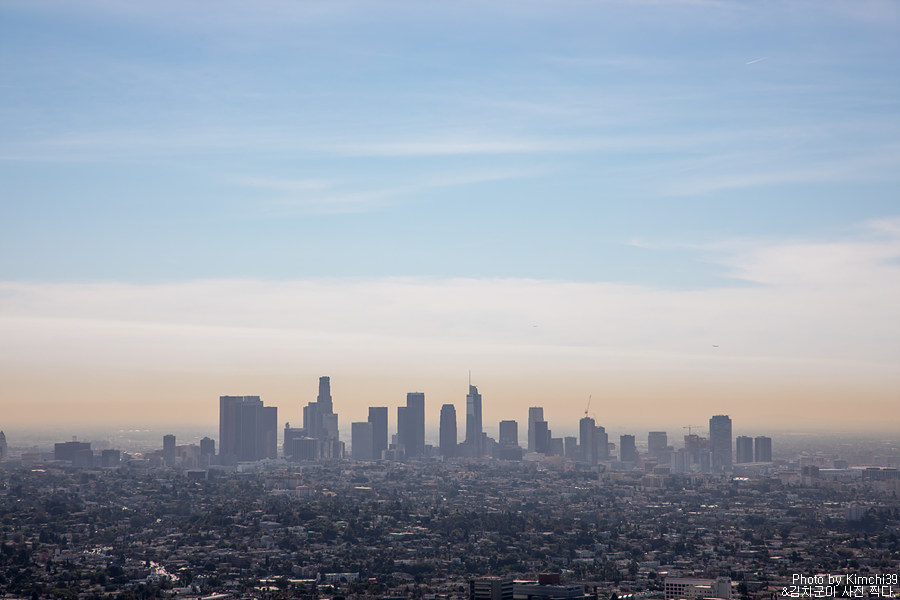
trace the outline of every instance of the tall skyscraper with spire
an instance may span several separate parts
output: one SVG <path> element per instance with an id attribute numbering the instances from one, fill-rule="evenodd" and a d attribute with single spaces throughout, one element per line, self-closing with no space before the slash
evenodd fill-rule
<path id="1" fill-rule="evenodd" d="M 466 398 L 466 437 L 465 442 L 469 449 L 470 455 L 474 457 L 480 457 L 484 455 L 483 441 L 482 396 L 478 392 L 477 387 L 469 384 L 469 391 Z"/>

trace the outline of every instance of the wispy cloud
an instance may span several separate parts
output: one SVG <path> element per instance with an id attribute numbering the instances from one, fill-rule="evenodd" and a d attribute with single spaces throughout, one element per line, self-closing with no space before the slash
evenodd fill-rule
<path id="1" fill-rule="evenodd" d="M 852 156 L 838 158 L 818 156 L 814 153 L 808 152 L 793 154 L 785 159 L 784 152 L 773 148 L 770 157 L 761 149 L 743 155 L 748 164 L 733 164 L 743 156 L 734 156 L 731 164 L 721 164 L 718 173 L 706 168 L 691 176 L 674 175 L 668 183 L 663 185 L 661 190 L 664 195 L 681 196 L 709 194 L 720 191 L 756 187 L 787 184 L 859 181 L 896 181 L 900 176 L 900 148 L 890 145 Z M 713 162 L 723 163 L 722 158 L 712 157 Z M 708 160 L 701 158 L 698 164 Z"/>
<path id="2" fill-rule="evenodd" d="M 497 169 L 451 173 L 435 173 L 425 177 L 411 178 L 389 187 L 374 185 L 365 186 L 361 183 L 301 179 L 295 180 L 248 177 L 237 178 L 232 181 L 240 185 L 261 190 L 268 194 L 261 200 L 268 214 L 285 215 L 299 213 L 334 214 L 368 212 L 386 208 L 407 200 L 412 196 L 436 189 L 472 185 L 483 183 L 540 176 L 547 171 L 540 169 Z"/>

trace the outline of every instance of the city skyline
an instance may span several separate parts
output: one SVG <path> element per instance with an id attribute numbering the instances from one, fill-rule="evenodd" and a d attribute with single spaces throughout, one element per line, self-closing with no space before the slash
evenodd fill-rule
<path id="1" fill-rule="evenodd" d="M 0 5 L 0 175 L 4 182 L 0 228 L 0 426 L 7 434 L 24 429 L 161 427 L 172 419 L 210 431 L 209 403 L 226 394 L 252 394 L 279 408 L 279 423 L 303 423 L 302 407 L 317 400 L 308 383 L 324 372 L 335 378 L 344 437 L 370 406 L 390 406 L 390 420 L 410 389 L 427 394 L 425 421 L 436 428 L 440 405 L 453 402 L 464 434 L 465 375 L 470 369 L 484 398 L 483 429 L 496 436 L 498 421 L 512 416 L 523 426 L 528 406 L 544 406 L 548 423 L 577 425 L 589 398 L 599 426 L 674 429 L 722 413 L 753 430 L 892 431 L 900 426 L 900 148 L 900 107 L 894 100 L 900 75 L 900 9 L 895 2 L 738 4 L 713 0 L 656 2 L 390 4 L 218 3 L 209 11 L 166 0 L 148 5 L 119 5 L 90 0 L 46 4 L 14 0 Z"/>
<path id="2" fill-rule="evenodd" d="M 286 421 L 279 451 L 277 407 L 266 407 L 259 396 L 222 396 L 219 400 L 219 453 L 215 452 L 216 440 L 205 436 L 199 443 L 176 445 L 176 435 L 170 432 L 162 436 L 162 449 L 149 452 L 150 461 L 170 467 L 177 465 L 234 468 L 240 463 L 257 463 L 279 458 L 289 461 L 313 462 L 338 460 L 381 461 L 481 459 L 523 461 L 523 452 L 565 459 L 587 467 L 607 463 L 628 469 L 637 467 L 642 457 L 676 473 L 697 472 L 716 474 L 730 472 L 735 464 L 772 462 L 772 437 L 735 435 L 729 415 L 712 415 L 706 432 L 698 425 L 684 427 L 683 445 L 667 445 L 667 432 L 647 431 L 647 443 L 637 444 L 635 433 L 622 433 L 618 446 L 607 430 L 586 413 L 579 421 L 577 435 L 566 435 L 566 428 L 556 428 L 556 437 L 540 406 L 529 407 L 527 425 L 528 435 L 524 449 L 518 442 L 518 420 L 504 419 L 498 423 L 499 435 L 495 438 L 484 431 L 481 420 L 482 398 L 470 376 L 466 398 L 465 439 L 459 440 L 455 405 L 441 405 L 438 443 L 429 443 L 425 417 L 425 393 L 408 392 L 405 406 L 398 406 L 394 434 L 390 436 L 389 407 L 368 407 L 368 420 L 350 423 L 350 439 L 341 439 L 339 428 L 340 414 L 334 411 L 330 376 L 319 376 L 317 400 L 305 406 L 303 427 L 293 427 Z M 83 467 L 113 459 L 93 454 L 90 442 L 77 441 L 74 436 L 72 441 L 55 443 L 54 457 Z M 4 455 L 5 438 L 0 430 L 0 456 Z"/>

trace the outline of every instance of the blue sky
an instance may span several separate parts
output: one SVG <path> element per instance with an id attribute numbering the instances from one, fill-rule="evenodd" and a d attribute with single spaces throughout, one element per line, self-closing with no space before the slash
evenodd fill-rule
<path id="1" fill-rule="evenodd" d="M 293 282 L 330 282 L 329 295 L 358 284 L 393 285 L 432 304 L 451 284 L 474 295 L 522 293 L 523 282 L 591 286 L 632 286 L 636 305 L 657 294 L 707 292 L 697 303 L 715 312 L 718 293 L 766 288 L 773 306 L 824 302 L 820 321 L 776 332 L 798 340 L 792 358 L 843 361 L 858 356 L 879 368 L 877 402 L 898 398 L 897 345 L 888 339 L 897 326 L 900 192 L 900 6 L 891 2 L 383 2 L 193 2 L 115 3 L 70 1 L 40 3 L 8 1 L 0 5 L 0 279 L 5 287 L 0 306 L 7 333 L 0 369 L 43 368 L 85 375 L 103 364 L 73 366 L 70 354 L 42 364 L 47 349 L 36 345 L 22 358 L 13 332 L 27 338 L 40 320 L 85 319 L 66 285 L 78 286 L 86 307 L 102 304 L 111 284 L 133 295 L 131 308 L 107 308 L 111 321 L 134 324 L 157 309 L 160 292 L 182 299 L 201 282 L 218 282 L 153 322 L 190 324 L 193 305 L 213 305 L 228 281 L 249 281 L 258 294 L 219 316 L 221 326 L 243 321 Z M 577 343 L 578 322 L 592 321 L 588 303 L 572 309 L 566 337 L 540 343 L 529 361 Z M 878 286 L 860 293 L 883 300 L 858 323 L 859 299 L 837 297 L 864 275 L 878 278 Z M 421 327 L 452 339 L 462 324 L 435 309 Z M 814 332 L 851 321 L 824 358 Z M 44 400 L 53 392 L 35 384 L 33 376 L 16 382 L 15 391 Z M 432 357 L 460 370 L 478 360 L 445 351 Z M 695 324 L 665 332 L 666 340 L 699 329 L 694 317 L 679 312 L 672 320 Z M 647 338 L 622 338 L 620 347 L 659 355 Z M 521 306 L 525 314 L 552 315 L 553 303 Z M 496 330 L 481 340 L 487 349 L 506 335 Z M 332 322 L 326 306 L 317 307 L 316 322 Z M 315 367 L 336 370 L 341 353 Z M 761 324 L 780 321 L 775 313 L 756 315 Z M 316 327 L 284 317 L 304 334 Z M 344 311 L 367 315 L 368 307 L 352 304 Z M 376 335 L 361 321 L 353 335 Z M 802 300 L 791 295 L 805 281 Z M 173 369 L 160 357 L 155 368 Z"/>

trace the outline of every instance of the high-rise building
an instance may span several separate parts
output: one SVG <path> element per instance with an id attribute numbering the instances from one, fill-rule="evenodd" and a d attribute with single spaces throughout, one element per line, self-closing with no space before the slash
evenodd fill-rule
<path id="1" fill-rule="evenodd" d="M 330 441 L 335 441 L 339 439 L 338 421 L 338 415 L 334 413 L 328 413 L 324 414 L 321 414 L 322 426 L 321 432 L 322 436 L 322 439 Z"/>
<path id="2" fill-rule="evenodd" d="M 466 437 L 465 442 L 469 449 L 469 456 L 480 457 L 484 455 L 483 440 L 482 403 L 482 396 L 478 392 L 477 387 L 470 384 L 468 393 L 466 399 Z"/>
<path id="3" fill-rule="evenodd" d="M 546 454 L 550 453 L 551 438 L 552 434 L 547 421 L 541 420 L 539 421 L 535 421 L 533 425 L 533 431 L 535 447 L 535 452 Z"/>
<path id="4" fill-rule="evenodd" d="M 772 462 L 772 438 L 765 436 L 757 436 L 754 441 L 754 462 Z"/>
<path id="5" fill-rule="evenodd" d="M 330 381 L 330 376 L 321 376 L 319 379 L 319 389 L 316 402 L 322 415 L 333 414 L 333 402 L 331 394 Z"/>
<path id="6" fill-rule="evenodd" d="M 317 402 L 309 402 L 303 409 L 303 429 L 310 438 L 319 439 L 322 435 L 323 430 L 322 423 L 322 419 L 319 410 L 319 406 Z"/>
<path id="7" fill-rule="evenodd" d="M 287 459 L 295 458 L 297 451 L 296 440 L 308 438 L 307 433 L 305 428 L 297 428 L 291 427 L 289 422 L 286 422 L 283 435 L 283 456 Z"/>
<path id="8" fill-rule="evenodd" d="M 95 459 L 90 442 L 78 442 L 73 439 L 73 441 L 54 444 L 54 459 L 69 461 L 76 467 L 91 467 L 95 466 Z"/>
<path id="9" fill-rule="evenodd" d="M 321 375 L 318 382 L 318 393 L 315 401 L 307 403 L 303 410 L 303 428 L 291 430 L 289 438 L 287 430 L 284 445 L 284 455 L 300 461 L 301 444 L 296 440 L 305 439 L 311 439 L 315 442 L 304 442 L 302 446 L 303 460 L 312 460 L 332 458 L 339 458 L 343 456 L 343 445 L 339 440 L 339 421 L 338 414 L 333 411 L 333 400 L 331 392 L 330 377 Z"/>
<path id="10" fill-rule="evenodd" d="M 234 464 L 239 461 L 253 461 L 277 457 L 277 407 L 265 407 L 259 396 L 221 396 L 220 401 L 220 424 L 219 457 L 222 464 Z"/>
<path id="11" fill-rule="evenodd" d="M 400 447 L 404 455 L 408 452 L 407 445 L 411 443 L 410 439 L 411 434 L 410 430 L 411 428 L 408 422 L 408 408 L 405 406 L 399 406 L 397 409 L 397 427 L 396 442 Z"/>
<path id="12" fill-rule="evenodd" d="M 351 455 L 354 460 L 374 460 L 373 426 L 371 422 L 366 421 L 364 422 L 355 422 L 351 424 Z"/>
<path id="13" fill-rule="evenodd" d="M 748 463 L 753 462 L 753 439 L 748 436 L 737 436 L 735 440 L 735 463 Z"/>
<path id="14" fill-rule="evenodd" d="M 245 396 L 220 396 L 220 403 L 219 434 L 219 454 L 224 464 L 228 464 L 237 460 L 238 434 L 239 430 L 238 423 L 238 405 L 245 400 Z M 258 396 L 246 398 L 258 398 Z"/>
<path id="15" fill-rule="evenodd" d="M 659 458 L 661 454 L 665 452 L 668 445 L 667 438 L 667 432 L 663 431 L 652 431 L 648 433 L 648 454 L 653 457 Z"/>
<path id="16" fill-rule="evenodd" d="M 215 451 L 215 440 L 208 437 L 204 437 L 200 440 L 199 453 L 199 466 L 205 467 L 214 463 Z"/>
<path id="17" fill-rule="evenodd" d="M 423 457 L 425 453 L 424 434 L 425 422 L 424 416 L 425 412 L 424 408 L 425 400 L 424 393 L 416 392 L 407 393 L 407 402 L 406 407 L 398 407 L 398 441 L 404 447 L 406 458 Z"/>
<path id="18" fill-rule="evenodd" d="M 92 452 L 90 442 L 79 442 L 74 440 L 69 442 L 55 443 L 54 448 L 54 459 L 69 461 L 75 463 L 79 453 Z"/>
<path id="19" fill-rule="evenodd" d="M 566 436 L 563 438 L 564 448 L 564 456 L 572 460 L 577 460 L 579 447 L 578 446 L 578 438 L 574 436 Z"/>
<path id="20" fill-rule="evenodd" d="M 321 442 L 317 439 L 306 437 L 294 438 L 292 449 L 291 459 L 299 461 L 315 461 L 322 457 L 321 446 Z"/>
<path id="21" fill-rule="evenodd" d="M 409 412 L 408 422 L 412 429 L 413 433 L 411 439 L 414 440 L 414 449 L 413 456 L 420 457 L 425 456 L 425 397 L 424 393 L 415 392 L 407 394 L 407 405 Z"/>
<path id="22" fill-rule="evenodd" d="M 732 464 L 732 420 L 726 415 L 716 415 L 710 418 L 709 423 L 710 457 L 710 468 L 713 473 L 719 473 L 725 471 L 731 470 Z"/>
<path id="23" fill-rule="evenodd" d="M 620 436 L 620 450 L 619 459 L 623 462 L 637 462 L 638 458 L 638 453 L 636 448 L 635 435 L 625 434 Z"/>
<path id="24" fill-rule="evenodd" d="M 585 462 L 589 464 L 597 464 L 597 446 L 594 438 L 595 434 L 595 422 L 593 418 L 586 416 L 579 420 L 579 438 L 581 450 Z"/>
<path id="25" fill-rule="evenodd" d="M 388 407 L 369 407 L 368 420 L 372 424 L 373 430 L 373 458 L 377 460 L 382 458 L 382 454 L 388 447 Z"/>
<path id="26" fill-rule="evenodd" d="M 499 442 L 501 446 L 518 446 L 518 423 L 514 420 L 504 420 L 499 422 Z"/>
<path id="27" fill-rule="evenodd" d="M 439 442 L 440 454 L 445 458 L 450 458 L 456 456 L 458 439 L 457 432 L 457 420 L 455 407 L 451 404 L 443 404 L 440 413 L 439 436 Z"/>
<path id="28" fill-rule="evenodd" d="M 332 453 L 325 448 L 333 446 L 339 439 L 338 415 L 334 413 L 329 376 L 323 376 L 319 378 L 317 400 L 309 403 L 303 408 L 304 429 L 307 436 L 327 443 L 317 445 L 322 450 L 320 457 L 327 457 Z"/>
<path id="29" fill-rule="evenodd" d="M 0 431 L 0 461 L 1 461 L 7 458 L 8 452 L 7 440 L 3 431 Z"/>
<path id="30" fill-rule="evenodd" d="M 594 430 L 594 444 L 596 449 L 596 453 L 598 461 L 603 460 L 609 460 L 609 441 L 607 432 L 603 426 L 596 426 Z"/>
<path id="31" fill-rule="evenodd" d="M 528 413 L 528 445 L 527 450 L 530 452 L 536 452 L 535 427 L 535 423 L 539 421 L 543 421 L 543 407 L 530 407 Z"/>
<path id="32" fill-rule="evenodd" d="M 174 466 L 176 461 L 176 436 L 171 434 L 163 435 L 163 459 L 166 466 Z"/>
<path id="33" fill-rule="evenodd" d="M 565 451 L 564 438 L 560 437 L 552 437 L 551 435 L 549 443 L 549 450 L 548 454 L 555 456 L 565 456 Z"/>

